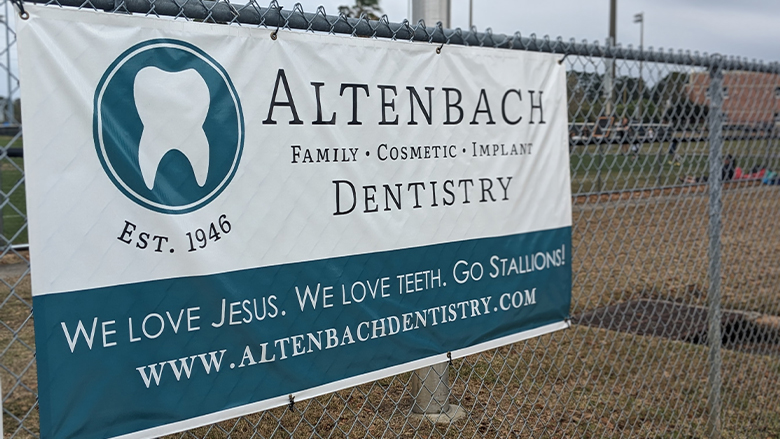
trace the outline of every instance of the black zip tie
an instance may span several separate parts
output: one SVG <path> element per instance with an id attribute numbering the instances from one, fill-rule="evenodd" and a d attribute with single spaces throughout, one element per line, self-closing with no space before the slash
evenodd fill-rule
<path id="1" fill-rule="evenodd" d="M 11 0 L 11 3 L 16 6 L 19 10 L 19 15 L 22 20 L 27 20 L 29 17 L 29 13 L 25 11 L 24 7 L 23 2 L 22 0 Z"/>
<path id="2" fill-rule="evenodd" d="M 568 56 L 568 52 L 567 54 L 565 54 L 563 58 L 561 58 L 558 62 L 559 65 L 563 64 L 563 62 L 566 58 Z"/>
<path id="3" fill-rule="evenodd" d="M 289 403 L 288 407 L 290 411 L 295 411 L 294 406 L 295 403 L 294 398 L 295 398 L 294 395 L 290 394 L 289 397 Z"/>
<path id="4" fill-rule="evenodd" d="M 277 23 L 277 27 L 276 30 L 271 33 L 271 39 L 275 41 L 278 37 L 278 33 L 281 26 L 282 12 L 283 8 L 284 7 L 277 4 L 277 9 L 279 16 L 279 20 L 281 20 Z"/>
<path id="5" fill-rule="evenodd" d="M 437 46 L 436 52 L 437 54 L 441 54 L 442 48 L 444 47 L 445 43 L 442 43 L 438 48 Z"/>
<path id="6" fill-rule="evenodd" d="M 452 356 L 451 352 L 447 352 L 448 364 L 451 367 L 453 363 L 452 360 Z"/>

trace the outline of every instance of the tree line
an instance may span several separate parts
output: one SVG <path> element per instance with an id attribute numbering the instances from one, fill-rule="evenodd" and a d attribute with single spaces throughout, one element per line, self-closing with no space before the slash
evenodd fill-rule
<path id="1" fill-rule="evenodd" d="M 619 118 L 628 117 L 633 123 L 669 123 L 676 127 L 705 125 L 709 110 L 708 106 L 695 103 L 691 100 L 689 92 L 689 74 L 680 72 L 671 72 L 652 85 L 647 84 L 642 78 L 630 76 L 616 76 L 612 82 L 612 114 L 607 114 L 607 79 L 604 73 L 576 71 L 568 71 L 567 76 L 568 108 L 570 122 L 595 122 L 599 117 L 612 116 Z"/>

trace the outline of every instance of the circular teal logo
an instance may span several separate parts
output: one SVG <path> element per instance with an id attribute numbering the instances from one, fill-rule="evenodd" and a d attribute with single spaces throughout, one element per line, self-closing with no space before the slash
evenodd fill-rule
<path id="1" fill-rule="evenodd" d="M 239 98 L 226 70 L 204 51 L 186 42 L 168 39 L 154 39 L 135 45 L 123 53 L 110 65 L 99 82 L 94 99 L 93 134 L 98 157 L 106 173 L 117 188 L 137 204 L 160 213 L 179 214 L 195 211 L 215 199 L 227 187 L 236 172 L 244 144 L 244 120 Z"/>

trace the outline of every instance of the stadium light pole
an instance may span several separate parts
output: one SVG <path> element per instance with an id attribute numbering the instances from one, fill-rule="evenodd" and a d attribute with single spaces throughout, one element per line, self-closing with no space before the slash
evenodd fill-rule
<path id="1" fill-rule="evenodd" d="M 607 133 L 611 132 L 614 113 L 613 102 L 613 83 L 615 76 L 615 64 L 614 59 L 610 57 L 605 57 L 605 75 L 604 88 L 606 105 L 607 129 Z M 609 23 L 609 36 L 607 40 L 608 49 L 613 49 L 616 45 L 616 28 L 617 0 L 610 0 Z M 597 192 L 601 192 L 602 186 L 601 170 L 603 163 L 603 144 L 600 142 L 597 149 L 597 179 L 596 184 Z"/>
<path id="2" fill-rule="evenodd" d="M 469 0 L 469 29 L 470 31 L 473 26 L 473 0 Z"/>
<path id="3" fill-rule="evenodd" d="M 608 117 L 612 117 L 613 113 L 613 83 L 615 75 L 615 71 L 614 60 L 610 58 L 607 58 L 607 70 L 606 74 L 607 78 L 606 90 L 607 96 L 607 103 L 606 107 Z M 616 44 L 616 24 L 617 4 L 617 0 L 610 0 L 609 37 L 607 43 L 609 48 L 613 48 Z"/>
<path id="4" fill-rule="evenodd" d="M 616 24 L 617 4 L 617 0 L 610 0 L 610 12 L 609 33 L 610 43 L 615 46 L 616 43 Z"/>
<path id="5" fill-rule="evenodd" d="M 639 101 L 638 105 L 635 109 L 635 118 L 639 120 L 641 126 L 643 115 L 642 111 L 643 95 L 643 74 L 642 76 L 643 68 L 643 36 L 644 22 L 643 11 L 634 15 L 634 23 L 640 23 L 640 44 L 639 48 L 640 52 L 639 71 Z"/>

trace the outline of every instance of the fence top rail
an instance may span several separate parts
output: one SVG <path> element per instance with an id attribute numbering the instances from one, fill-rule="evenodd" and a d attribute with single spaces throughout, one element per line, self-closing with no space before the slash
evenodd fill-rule
<path id="1" fill-rule="evenodd" d="M 780 62 L 767 63 L 736 57 L 687 51 L 659 50 L 617 46 L 601 45 L 597 42 L 576 42 L 573 38 L 567 41 L 560 38 L 538 37 L 534 34 L 523 37 L 519 31 L 512 35 L 493 33 L 489 27 L 483 32 L 478 32 L 475 26 L 471 29 L 445 29 L 440 22 L 428 27 L 421 19 L 418 23 L 412 23 L 407 20 L 397 23 L 390 22 L 386 15 L 377 20 L 371 20 L 365 17 L 353 18 L 342 15 L 328 15 L 322 5 L 313 13 L 305 12 L 300 4 L 296 3 L 292 9 L 283 9 L 276 0 L 272 0 L 268 7 L 261 7 L 253 0 L 244 5 L 230 3 L 226 1 L 188 0 L 27 0 L 33 3 L 95 9 L 111 12 L 140 13 L 150 15 L 178 17 L 222 23 L 248 24 L 275 28 L 305 30 L 366 37 L 384 38 L 444 44 L 489 47 L 561 54 L 565 57 L 570 55 L 673 64 L 696 67 L 711 67 L 716 65 L 723 70 L 736 70 L 780 74 Z"/>

